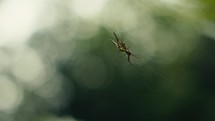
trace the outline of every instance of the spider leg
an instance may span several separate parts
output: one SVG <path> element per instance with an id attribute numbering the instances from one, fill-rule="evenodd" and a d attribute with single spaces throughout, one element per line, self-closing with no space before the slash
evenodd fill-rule
<path id="1" fill-rule="evenodd" d="M 130 55 L 128 55 L 128 62 L 130 62 Z"/>
<path id="2" fill-rule="evenodd" d="M 115 32 L 113 32 L 114 35 L 117 41 L 118 43 L 119 41 L 119 40 Z"/>
<path id="3" fill-rule="evenodd" d="M 130 56 L 132 55 L 128 55 L 128 62 L 132 65 L 133 65 L 131 61 L 130 60 Z"/>
<path id="4" fill-rule="evenodd" d="M 117 47 L 118 45 L 113 39 L 112 41 Z"/>
<path id="5" fill-rule="evenodd" d="M 132 66 L 133 64 L 131 62 L 130 58 L 132 54 L 129 50 L 127 50 L 125 51 L 128 56 L 128 61 Z"/>
<path id="6" fill-rule="evenodd" d="M 136 58 L 140 58 L 134 54 L 129 50 L 130 54 L 131 55 Z"/>

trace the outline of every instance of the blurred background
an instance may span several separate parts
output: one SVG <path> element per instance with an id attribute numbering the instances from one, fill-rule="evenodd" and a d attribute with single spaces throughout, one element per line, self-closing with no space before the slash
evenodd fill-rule
<path id="1" fill-rule="evenodd" d="M 214 54 L 215 50 L 215 1 L 211 0 L 94 0 L 0 0 L 0 121 L 183 121 L 187 120 L 192 121 L 215 121 L 215 58 Z M 126 54 L 119 52 L 110 39 L 114 39 L 113 31 L 117 34 L 137 57 L 131 57 L 132 65 L 128 63 Z"/>

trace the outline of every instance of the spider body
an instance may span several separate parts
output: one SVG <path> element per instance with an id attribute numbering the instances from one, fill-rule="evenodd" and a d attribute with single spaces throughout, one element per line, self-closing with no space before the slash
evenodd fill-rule
<path id="1" fill-rule="evenodd" d="M 134 56 L 131 51 L 127 48 L 125 44 L 122 40 L 123 39 L 119 40 L 119 39 L 115 33 L 114 31 L 113 33 L 116 39 L 116 43 L 113 39 L 112 41 L 116 46 L 119 50 L 119 52 L 125 52 L 127 54 L 128 58 L 128 62 L 131 64 L 132 64 L 130 60 L 130 56 L 133 55 Z"/>

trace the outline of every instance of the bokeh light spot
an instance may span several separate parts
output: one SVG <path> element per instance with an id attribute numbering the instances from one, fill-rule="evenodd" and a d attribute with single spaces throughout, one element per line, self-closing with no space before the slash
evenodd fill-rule
<path id="1" fill-rule="evenodd" d="M 0 76 L 0 110 L 4 112 L 10 112 L 14 110 L 20 103 L 22 100 L 23 96 L 20 89 L 18 88 L 14 82 L 7 78 L 2 76 Z"/>
<path id="2" fill-rule="evenodd" d="M 18 48 L 16 55 L 15 53 L 14 63 L 13 61 L 12 71 L 15 77 L 25 84 L 28 84 L 26 85 L 36 87 L 42 84 L 44 80 L 43 81 L 40 77 L 44 75 L 45 75 L 45 69 L 43 63 L 38 55 L 33 49 L 27 48 L 20 48 L 19 50 Z"/>
<path id="3" fill-rule="evenodd" d="M 87 0 L 73 0 L 71 6 L 72 9 L 81 17 L 86 18 L 90 18 L 95 16 L 100 13 L 102 9 L 107 1 L 108 0 L 89 0 L 91 1 Z"/>
<path id="4" fill-rule="evenodd" d="M 12 0 L 14 1 L 9 0 L 8 1 L 4 1 L 1 3 L 0 12 L 0 35 L 1 42 L 0 40 L 0 45 L 10 45 L 23 43 L 27 41 L 28 39 L 36 29 L 37 27 L 37 20 L 39 16 L 41 10 L 41 2 L 37 1 L 29 0 Z"/>

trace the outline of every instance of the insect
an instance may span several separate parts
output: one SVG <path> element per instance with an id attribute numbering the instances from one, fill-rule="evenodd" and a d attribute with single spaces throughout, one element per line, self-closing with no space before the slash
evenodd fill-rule
<path id="1" fill-rule="evenodd" d="M 115 32 L 113 32 L 114 35 L 116 39 L 116 43 L 113 39 L 112 41 L 116 46 L 119 50 L 119 52 L 125 52 L 127 54 L 128 58 L 128 62 L 131 64 L 132 64 L 130 58 L 131 55 L 135 57 L 133 53 L 128 49 L 130 48 L 127 48 L 125 44 L 122 40 L 123 39 L 120 40 L 117 36 Z"/>

